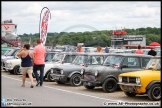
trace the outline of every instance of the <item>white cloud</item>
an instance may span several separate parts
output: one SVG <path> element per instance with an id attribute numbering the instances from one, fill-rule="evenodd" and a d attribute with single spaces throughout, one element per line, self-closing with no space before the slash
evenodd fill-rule
<path id="1" fill-rule="evenodd" d="M 66 1 L 55 2 L 57 1 L 49 2 L 14 2 L 8 1 L 10 2 L 2 2 L 2 20 L 7 20 L 12 19 L 14 23 L 18 24 L 18 28 L 17 33 L 19 34 L 28 33 L 38 33 L 39 31 L 39 27 L 40 13 L 43 7 L 47 7 L 50 9 L 51 15 L 51 19 L 49 23 L 49 32 L 60 32 L 65 30 L 77 32 L 81 31 L 80 32 L 96 30 L 112 30 L 114 26 L 115 27 L 119 28 L 123 27 L 128 28 L 136 28 L 147 27 L 149 27 L 147 26 L 160 28 L 161 26 L 161 13 L 160 11 L 161 7 L 160 2 L 149 2 L 141 2 L 137 1 L 133 2 L 127 2 L 129 1 L 122 2 L 116 1 L 118 2 L 98 2 L 100 1 L 94 2 L 95 1 L 91 2 L 90 1 L 84 2 L 80 1 L 82 2 L 75 1 L 75 2 L 70 1 L 64 2 Z"/>

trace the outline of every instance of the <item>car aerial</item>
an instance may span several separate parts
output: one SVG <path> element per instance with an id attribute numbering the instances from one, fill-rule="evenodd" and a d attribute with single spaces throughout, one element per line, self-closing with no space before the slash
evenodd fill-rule
<path id="1" fill-rule="evenodd" d="M 119 74 L 122 73 L 128 72 L 132 71 L 143 70 L 143 69 L 146 65 L 152 56 L 148 55 L 140 54 L 123 54 L 125 53 L 120 54 L 116 54 L 110 53 L 112 54 L 107 57 L 102 65 L 97 67 L 97 66 L 92 68 L 90 67 L 86 67 L 81 70 L 83 86 L 87 89 L 93 89 L 96 87 L 97 87 L 101 86 L 104 92 L 113 92 L 118 88 L 117 83 L 118 80 L 117 79 Z"/>
<path id="2" fill-rule="evenodd" d="M 44 79 L 48 78 L 46 79 L 51 82 L 54 81 L 52 77 L 50 75 L 50 68 L 55 67 L 53 66 L 63 65 L 61 64 L 66 65 L 72 63 L 72 62 L 76 57 L 78 54 L 78 52 L 60 52 L 56 54 L 51 58 L 51 61 L 47 62 L 45 62 L 44 73 Z"/>
<path id="3" fill-rule="evenodd" d="M 123 73 L 118 76 L 118 83 L 120 87 L 124 92 L 126 96 L 131 97 L 133 97 L 137 95 L 142 95 L 147 94 L 149 99 L 155 101 L 161 100 L 161 58 L 160 56 L 156 56 L 152 58 L 151 58 L 147 65 L 145 69 L 141 71 L 137 71 L 133 72 Z"/>
<path id="4" fill-rule="evenodd" d="M 62 84 L 69 83 L 73 86 L 78 86 L 82 85 L 81 78 L 81 72 L 80 74 L 81 69 L 85 66 L 90 66 L 94 67 L 102 64 L 104 60 L 108 55 L 108 53 L 79 53 L 76 59 L 74 59 L 74 60 L 71 64 L 67 65 L 60 65 L 56 67 L 52 67 L 50 71 L 51 72 L 51 76 L 58 84 Z"/>

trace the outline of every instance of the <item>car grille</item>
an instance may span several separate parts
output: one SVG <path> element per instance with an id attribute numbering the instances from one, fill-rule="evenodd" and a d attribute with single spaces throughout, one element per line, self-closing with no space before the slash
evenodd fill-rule
<path id="1" fill-rule="evenodd" d="M 129 83 L 136 83 L 136 78 L 134 77 L 122 77 L 122 82 Z"/>
<path id="2" fill-rule="evenodd" d="M 53 73 L 57 74 L 61 74 L 60 69 L 53 69 Z"/>

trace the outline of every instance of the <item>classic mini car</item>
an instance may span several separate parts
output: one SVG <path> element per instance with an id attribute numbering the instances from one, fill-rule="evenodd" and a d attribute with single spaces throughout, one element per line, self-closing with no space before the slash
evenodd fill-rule
<path id="1" fill-rule="evenodd" d="M 85 66 L 89 66 L 93 67 L 101 65 L 106 57 L 108 56 L 108 53 L 79 53 L 79 55 L 77 57 L 71 64 L 67 65 L 62 65 L 55 67 L 51 68 L 50 73 L 51 71 L 51 76 L 58 84 L 62 84 L 69 83 L 73 86 L 78 86 L 82 85 L 81 79 L 81 75 L 80 70 Z"/>
<path id="2" fill-rule="evenodd" d="M 102 66 L 94 67 L 93 68 L 89 67 L 83 68 L 81 71 L 82 76 L 82 80 L 83 84 L 86 89 L 93 89 L 96 87 L 97 87 L 101 86 L 104 92 L 113 92 L 118 88 L 117 83 L 118 79 L 117 79 L 119 74 L 132 71 L 143 70 L 143 69 L 146 65 L 152 56 L 148 55 L 140 54 L 112 54 L 107 57 Z"/>
<path id="3" fill-rule="evenodd" d="M 72 62 L 76 57 L 78 54 L 78 52 L 60 52 L 56 54 L 55 55 L 52 59 L 51 57 L 51 61 L 47 62 L 45 62 L 44 73 L 44 79 L 48 78 L 47 79 L 48 81 L 53 82 L 54 81 L 52 77 L 49 75 L 51 74 L 50 71 L 51 68 L 59 65 L 66 65 L 72 63 Z"/>
<path id="4" fill-rule="evenodd" d="M 14 59 L 15 57 L 15 56 L 19 50 L 21 48 L 15 47 L 17 48 L 8 49 L 5 54 L 1 56 L 1 69 L 6 70 L 4 64 L 5 66 L 4 62 L 8 59 Z"/>
<path id="5" fill-rule="evenodd" d="M 149 99 L 152 100 L 156 101 L 161 100 L 161 57 L 157 56 L 158 57 L 153 57 L 148 63 L 145 69 L 141 71 L 130 72 L 126 73 L 120 74 L 118 80 L 119 81 L 118 83 L 120 87 L 128 97 L 133 97 L 137 95 L 142 95 L 147 94 Z"/>

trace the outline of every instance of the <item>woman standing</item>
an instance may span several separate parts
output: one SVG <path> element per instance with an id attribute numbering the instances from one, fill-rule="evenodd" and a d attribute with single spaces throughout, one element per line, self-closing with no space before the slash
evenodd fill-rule
<path id="1" fill-rule="evenodd" d="M 135 53 L 138 54 L 144 54 L 143 50 L 142 50 L 140 45 L 138 45 L 138 48 Z"/>
<path id="2" fill-rule="evenodd" d="M 102 47 L 98 46 L 96 50 L 96 52 L 100 53 L 103 52 Z"/>
<path id="3" fill-rule="evenodd" d="M 29 51 L 30 47 L 30 45 L 29 44 L 25 44 L 22 51 L 22 47 L 21 47 L 19 52 L 18 52 L 17 56 L 19 56 L 21 57 L 21 64 L 22 78 L 22 87 L 26 86 L 25 85 L 26 76 L 27 72 L 30 79 L 31 83 L 30 89 L 31 88 L 35 87 L 34 86 L 33 81 L 32 71 L 33 73 L 33 65 L 32 61 L 34 61 L 34 57 L 32 52 Z"/>

